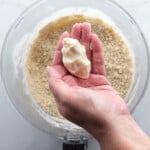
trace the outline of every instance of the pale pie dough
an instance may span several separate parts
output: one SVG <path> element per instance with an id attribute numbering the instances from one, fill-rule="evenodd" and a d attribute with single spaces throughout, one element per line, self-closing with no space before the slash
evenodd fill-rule
<path id="1" fill-rule="evenodd" d="M 63 57 L 63 63 L 66 68 L 69 72 L 75 76 L 76 76 L 83 79 L 87 79 L 89 77 L 91 69 L 91 64 L 86 55 L 86 51 L 85 47 L 81 44 L 80 43 L 78 40 L 71 38 L 64 38 L 63 43 L 62 53 Z"/>

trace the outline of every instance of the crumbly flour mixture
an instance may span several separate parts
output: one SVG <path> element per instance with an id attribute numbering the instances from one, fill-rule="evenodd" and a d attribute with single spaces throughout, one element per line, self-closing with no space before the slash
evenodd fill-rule
<path id="1" fill-rule="evenodd" d="M 125 98 L 128 93 L 130 87 L 132 82 L 133 74 L 133 64 L 131 55 L 128 47 L 126 43 L 120 35 L 114 28 L 107 24 L 102 20 L 98 18 L 94 18 L 81 15 L 72 15 L 74 16 L 63 17 L 55 21 L 50 23 L 44 27 L 43 27 L 38 36 L 34 41 L 29 52 L 28 57 L 26 63 L 26 68 L 28 84 L 30 88 L 32 95 L 36 101 L 46 113 L 59 118 L 62 118 L 58 111 L 52 94 L 49 89 L 48 85 L 46 72 L 45 70 L 48 65 L 51 65 L 58 40 L 61 34 L 65 31 L 70 32 L 73 25 L 78 22 L 87 22 L 91 23 L 92 32 L 97 34 L 101 40 L 103 44 L 104 57 L 105 61 L 105 65 L 107 76 L 113 88 L 117 90 L 120 95 Z"/>

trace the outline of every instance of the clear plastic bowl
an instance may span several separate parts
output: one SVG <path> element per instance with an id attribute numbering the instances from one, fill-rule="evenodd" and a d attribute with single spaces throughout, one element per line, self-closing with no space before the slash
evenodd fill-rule
<path id="1" fill-rule="evenodd" d="M 22 85 L 16 76 L 15 66 L 14 59 L 15 48 L 18 43 L 23 36 L 27 33 L 31 33 L 39 21 L 45 18 L 55 14 L 58 10 L 69 8 L 73 8 L 77 11 L 80 11 L 83 7 L 82 11 L 86 10 L 86 8 L 91 8 L 99 10 L 111 18 L 118 28 L 122 32 L 129 44 L 134 55 L 135 74 L 132 86 L 130 91 L 126 99 L 127 104 L 129 108 L 130 112 L 132 112 L 138 103 L 141 101 L 146 89 L 148 83 L 149 69 L 149 59 L 148 48 L 144 37 L 142 32 L 132 17 L 126 11 L 113 1 L 107 0 L 98 1 L 96 0 L 87 1 L 83 0 L 68 0 L 70 1 L 62 0 L 59 2 L 55 0 L 42 0 L 35 3 L 25 10 L 15 22 L 12 26 L 8 32 L 5 40 L 3 46 L 1 57 L 1 69 L 2 79 L 8 95 L 10 99 L 18 111 L 29 121 L 36 126 L 45 131 L 54 135 L 59 136 L 65 135 L 69 133 L 79 133 L 81 134 L 85 132 L 81 129 L 75 126 L 72 128 L 69 127 L 70 123 L 65 121 L 61 121 L 57 119 L 50 116 L 41 110 L 38 105 L 37 106 L 24 90 L 24 85 Z M 23 80 L 23 74 L 20 74 L 20 80 Z"/>

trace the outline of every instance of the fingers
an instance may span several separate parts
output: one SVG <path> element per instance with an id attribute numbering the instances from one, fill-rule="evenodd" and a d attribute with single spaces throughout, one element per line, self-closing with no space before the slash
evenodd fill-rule
<path id="1" fill-rule="evenodd" d="M 64 32 L 61 36 L 57 45 L 57 47 L 55 52 L 53 61 L 53 65 L 57 65 L 62 64 L 62 55 L 61 50 L 63 46 L 63 39 L 69 37 L 70 36 L 68 32 Z"/>
<path id="2" fill-rule="evenodd" d="M 91 56 L 90 43 L 91 28 L 91 25 L 88 23 L 82 23 L 81 28 L 81 43 L 85 46 L 86 50 L 86 54 L 89 60 L 91 60 Z"/>
<path id="3" fill-rule="evenodd" d="M 68 32 L 66 32 L 62 33 L 62 34 L 57 45 L 57 49 L 55 50 L 61 51 L 61 50 L 63 46 L 63 39 L 71 36 L 69 34 Z"/>
<path id="4" fill-rule="evenodd" d="M 91 25 L 90 24 L 85 22 L 86 23 L 82 23 L 81 26 L 81 43 L 89 43 L 90 45 L 90 39 L 91 29 Z"/>
<path id="5" fill-rule="evenodd" d="M 96 34 L 91 34 L 91 40 L 92 56 L 91 60 L 92 66 L 92 73 L 96 74 L 105 75 L 104 62 L 104 58 L 102 48 L 102 44 L 100 40 Z"/>
<path id="6" fill-rule="evenodd" d="M 86 23 L 77 23 L 72 27 L 71 36 L 71 37 L 77 39 L 80 43 L 81 41 L 81 44 L 85 46 L 86 50 L 86 53 L 89 60 L 91 60 L 90 44 L 90 38 L 91 30 L 91 26 L 90 24 L 85 22 Z"/>
<path id="7" fill-rule="evenodd" d="M 60 39 L 58 43 L 57 48 L 55 52 L 54 58 L 53 65 L 56 65 L 61 64 L 62 66 L 62 55 L 61 51 L 63 44 L 62 42 L 64 38 L 69 37 L 71 37 L 77 39 L 84 45 L 86 49 L 86 53 L 88 58 L 91 62 L 91 66 L 92 70 L 91 72 L 95 74 L 105 75 L 104 61 L 102 48 L 102 44 L 97 35 L 91 33 L 91 27 L 89 23 L 76 23 L 72 28 L 71 34 L 70 36 L 68 32 L 64 32 L 60 38 Z M 90 48 L 91 46 L 91 50 Z"/>
<path id="8" fill-rule="evenodd" d="M 87 80 L 79 79 L 78 80 L 78 84 L 82 87 L 86 87 L 84 88 L 90 87 L 94 87 L 98 86 L 109 85 L 109 83 L 106 77 L 105 77 L 101 75 L 99 75 L 91 74 L 89 78 Z"/>
<path id="9" fill-rule="evenodd" d="M 72 27 L 71 36 L 73 38 L 77 39 L 79 42 L 81 38 L 81 23 L 77 23 L 73 25 L 75 26 Z"/>

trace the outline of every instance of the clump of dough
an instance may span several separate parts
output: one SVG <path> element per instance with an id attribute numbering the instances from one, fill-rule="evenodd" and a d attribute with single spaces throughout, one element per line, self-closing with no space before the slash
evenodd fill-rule
<path id="1" fill-rule="evenodd" d="M 83 79 L 87 79 L 89 77 L 91 69 L 91 64 L 86 55 L 86 50 L 84 46 L 80 44 L 81 43 L 77 40 L 72 38 L 64 38 L 63 43 L 62 53 L 63 55 L 63 63 L 67 70 L 72 74 L 78 77 Z"/>

